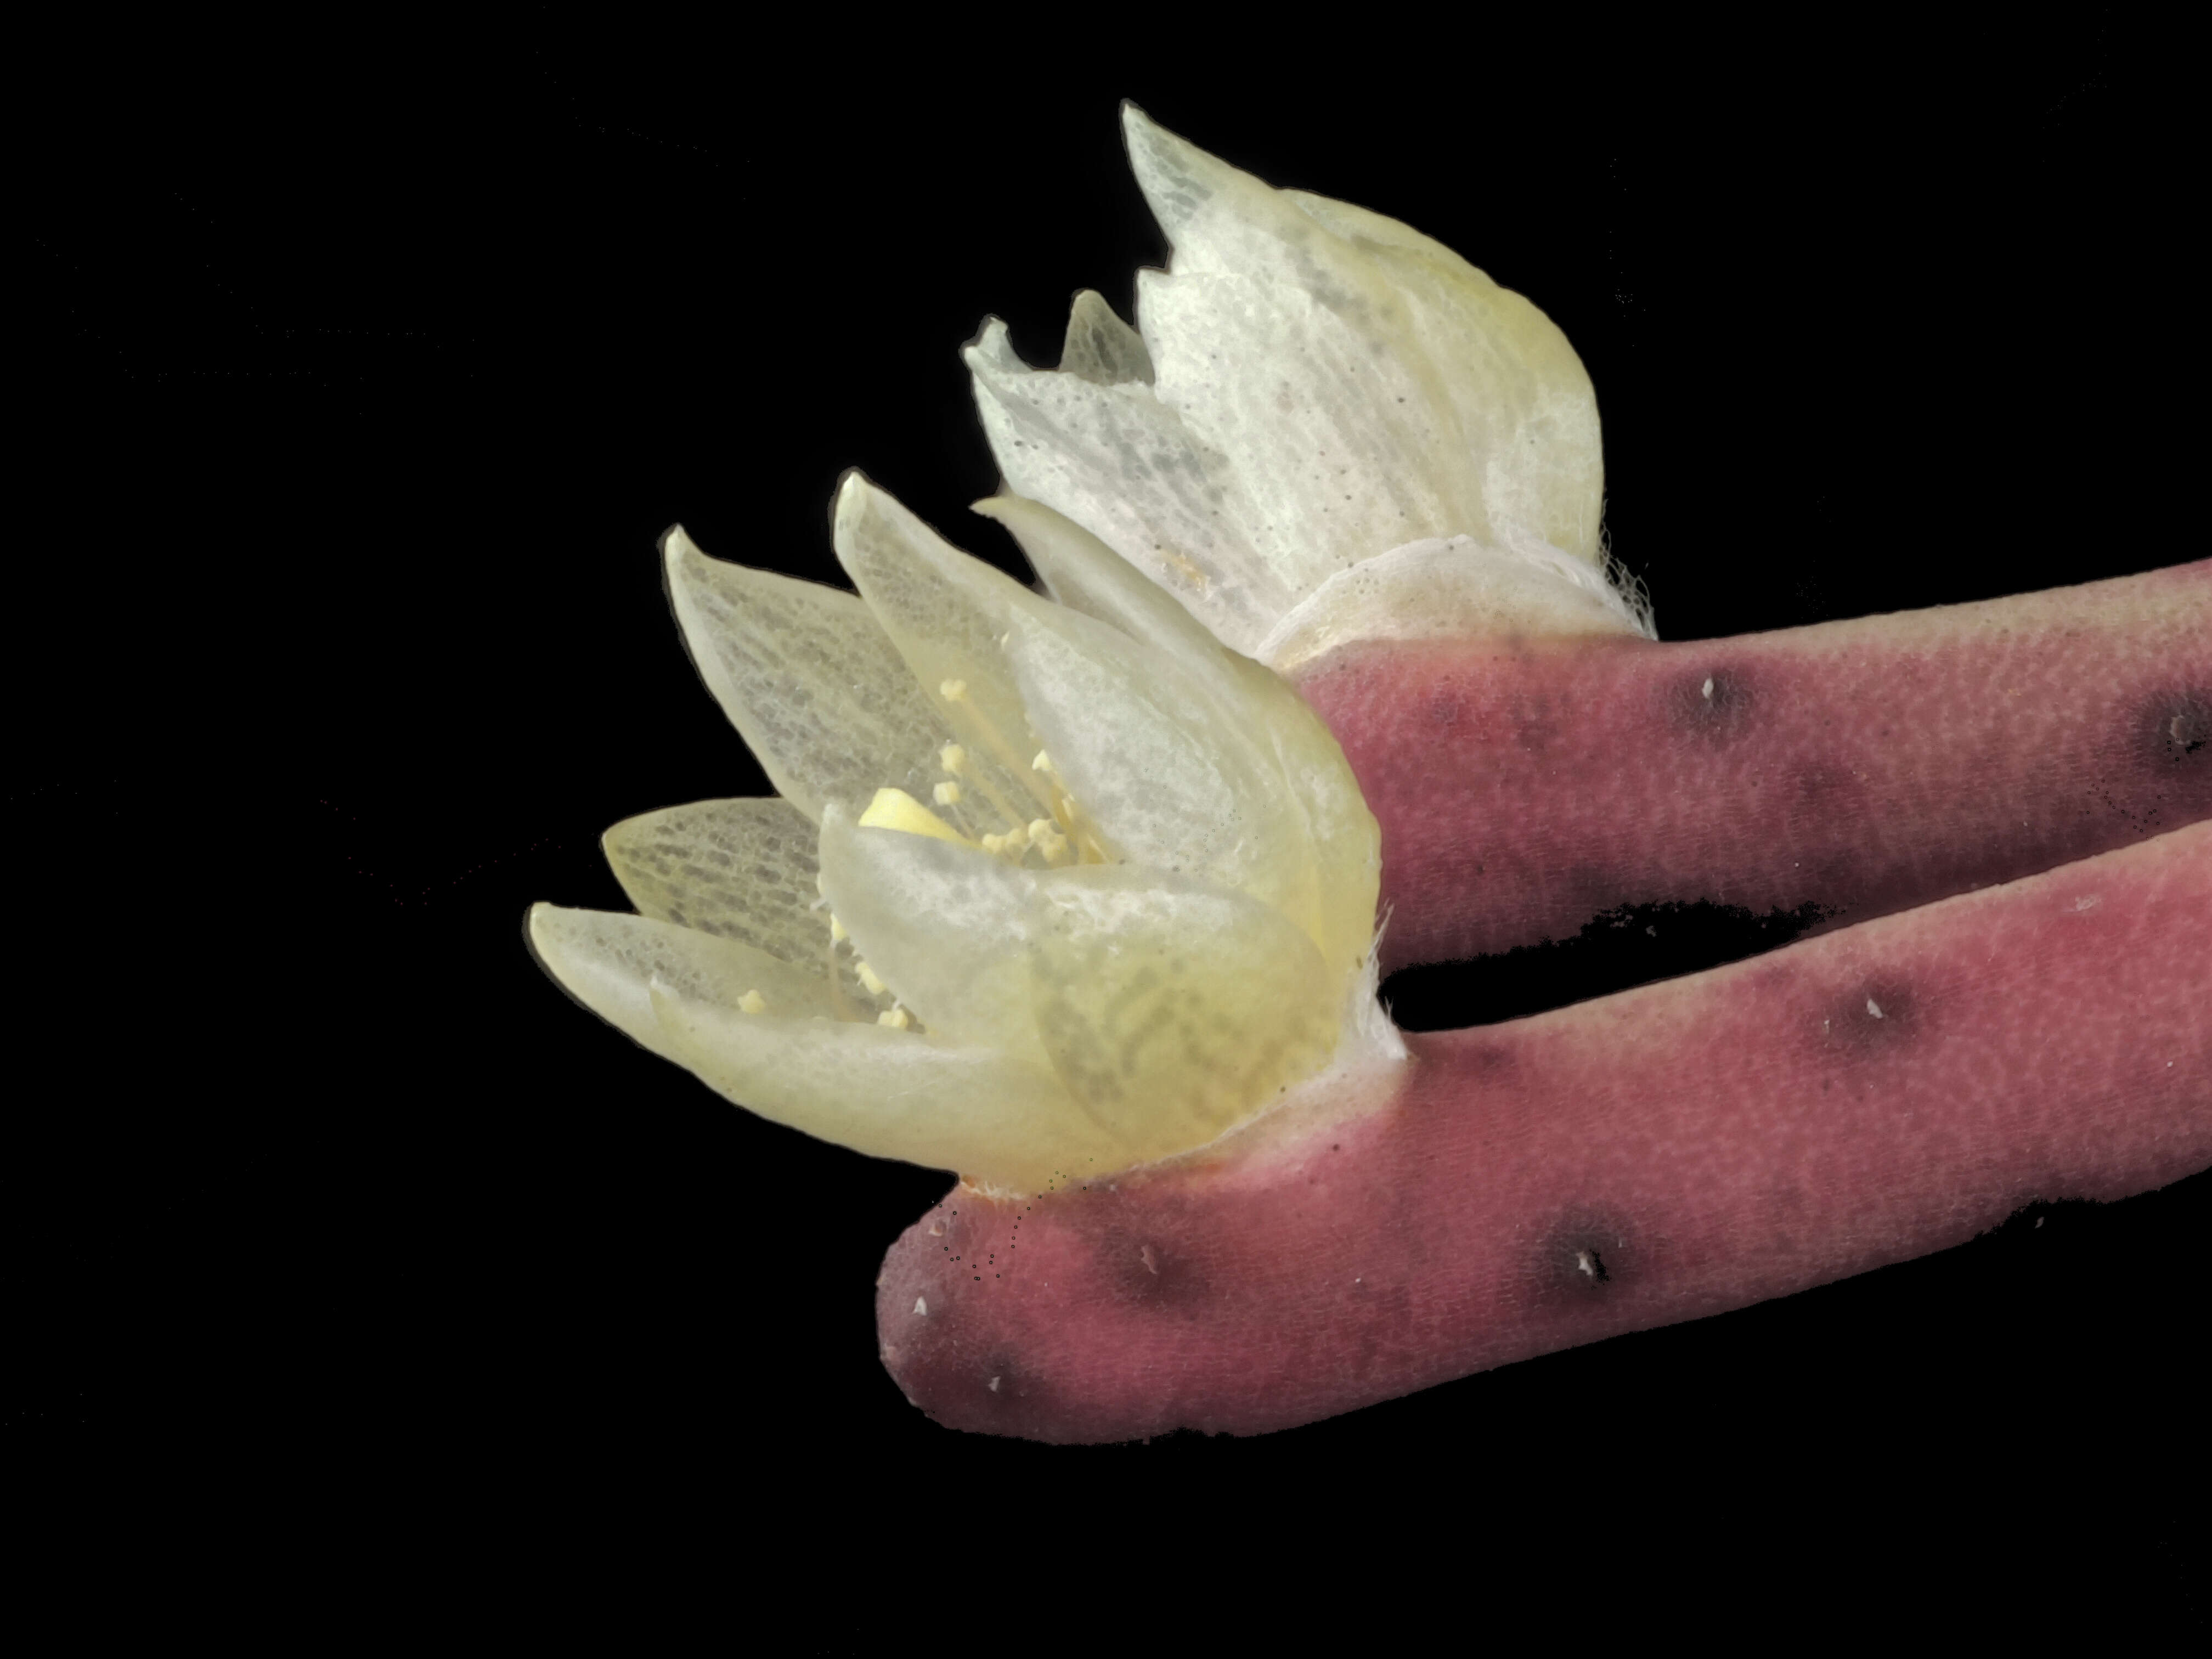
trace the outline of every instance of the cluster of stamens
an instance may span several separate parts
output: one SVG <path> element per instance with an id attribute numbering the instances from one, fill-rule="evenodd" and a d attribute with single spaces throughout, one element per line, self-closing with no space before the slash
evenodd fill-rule
<path id="1" fill-rule="evenodd" d="M 968 750 L 958 741 L 946 741 L 938 751 L 944 778 L 932 791 L 933 811 L 897 788 L 882 788 L 859 822 L 862 827 L 886 828 L 959 842 L 1020 866 L 1051 868 L 1112 861 L 1085 821 L 1045 750 L 1039 749 L 1025 770 L 991 723 L 969 699 L 965 681 L 951 678 L 939 684 L 939 693 L 948 703 L 962 704 L 1004 769 L 1022 779 L 1047 816 L 1025 817 L 985 770 L 973 765 Z M 840 946 L 848 951 L 850 974 L 867 996 L 879 1001 L 891 994 L 879 975 L 852 949 L 849 934 L 823 895 L 815 908 L 828 913 L 831 979 L 842 1006 L 845 981 L 838 971 Z M 877 1024 L 899 1030 L 916 1030 L 912 1014 L 894 999 L 877 1013 Z M 738 1007 L 750 1014 L 768 1012 L 767 1003 L 756 988 L 739 998 Z"/>
<path id="2" fill-rule="evenodd" d="M 939 693 L 947 702 L 961 705 L 1006 771 L 1024 778 L 1043 815 L 1027 815 L 972 763 L 968 750 L 955 740 L 939 749 L 939 760 L 946 778 L 933 790 L 933 804 L 947 811 L 960 839 L 1015 864 L 1029 864 L 1031 854 L 1044 868 L 1110 860 L 1080 819 L 1077 805 L 1060 779 L 1048 752 L 1040 748 L 1024 770 L 1014 751 L 970 699 L 965 681 L 951 678 L 939 684 Z M 998 827 L 987 827 L 981 807 L 987 802 Z M 970 784 L 983 799 L 980 803 L 967 793 Z"/>

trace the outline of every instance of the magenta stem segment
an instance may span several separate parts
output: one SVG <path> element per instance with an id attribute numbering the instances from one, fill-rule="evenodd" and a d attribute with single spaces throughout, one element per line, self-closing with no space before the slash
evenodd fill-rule
<path id="1" fill-rule="evenodd" d="M 1336 733 L 1382 828 L 1386 969 L 1572 937 L 1587 921 L 1624 906 L 1705 900 L 1765 914 L 1813 908 L 1826 925 L 1860 921 L 2051 868 L 2212 817 L 2212 561 L 2070 589 L 1718 641 L 1456 641 L 1347 647 L 1299 676 L 1299 689 Z"/>
<path id="2" fill-rule="evenodd" d="M 1247 1434 L 1287 1428 L 1566 1346 L 1729 1310 L 1962 1243 L 2036 1199 L 2118 1199 L 2212 1164 L 2212 825 L 2202 823 L 2021 881 L 1838 931 L 1747 962 L 1495 1027 L 1407 1038 L 1413 1057 L 1382 1097 L 1316 1127 L 1267 1119 L 1208 1158 L 1015 1203 L 958 1188 L 893 1245 L 878 1285 L 884 1362 L 911 1401 L 948 1426 L 1058 1442 L 1109 1442 L 1186 1428 Z"/>

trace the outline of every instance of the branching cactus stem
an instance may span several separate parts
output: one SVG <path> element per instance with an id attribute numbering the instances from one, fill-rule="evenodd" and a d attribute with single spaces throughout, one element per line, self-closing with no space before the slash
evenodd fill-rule
<path id="1" fill-rule="evenodd" d="M 1282 1429 L 1563 1347 L 1735 1309 L 1964 1242 L 2034 1200 L 2115 1199 L 2171 1182 L 2212 1161 L 2212 825 L 2198 824 L 2024 880 L 1835 932 L 1753 960 L 1496 1027 L 1408 1037 L 1411 1063 L 1377 1077 L 1379 1097 L 1301 1100 L 1200 1158 L 1124 1176 L 1109 1186 L 1002 1202 L 962 1187 L 896 1242 L 878 1284 L 884 1359 L 910 1400 L 948 1426 L 1058 1442 L 1112 1442 L 1185 1428 L 1246 1434 Z"/>
<path id="2" fill-rule="evenodd" d="M 2212 816 L 2212 560 L 2136 576 L 2018 597 L 1714 641 L 1664 644 L 1638 636 L 1376 642 L 1344 647 L 1303 671 L 1296 682 L 1340 740 L 1382 833 L 1385 968 L 1468 957 L 1573 936 L 1588 921 L 1624 907 L 1704 901 L 1765 914 L 1801 912 L 1825 927 L 1869 919 L 2103 853 Z"/>

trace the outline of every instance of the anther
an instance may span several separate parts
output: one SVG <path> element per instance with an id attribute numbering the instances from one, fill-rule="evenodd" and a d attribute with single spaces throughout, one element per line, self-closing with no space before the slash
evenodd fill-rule
<path id="1" fill-rule="evenodd" d="M 743 1012 L 749 1014 L 758 1014 L 766 1011 L 767 1004 L 757 989 L 750 989 L 738 999 L 738 1006 Z"/>
<path id="2" fill-rule="evenodd" d="M 956 776 L 962 775 L 967 758 L 965 749 L 957 743 L 949 743 L 943 746 L 939 752 L 942 769 Z"/>
<path id="3" fill-rule="evenodd" d="M 839 918 L 832 911 L 830 921 L 830 933 L 833 944 L 844 942 L 848 937 L 848 932 Z"/>
<path id="4" fill-rule="evenodd" d="M 939 691 L 941 696 L 948 701 L 958 702 L 965 698 L 967 689 L 964 680 L 957 678 L 947 678 L 940 684 Z"/>
<path id="5" fill-rule="evenodd" d="M 882 995 L 887 988 L 879 976 L 866 961 L 856 958 L 854 962 L 855 973 L 865 988 L 872 995 Z"/>
<path id="6" fill-rule="evenodd" d="M 1032 770 L 1049 775 L 1054 774 L 1054 769 L 1046 750 L 1040 750 L 1030 763 Z"/>
<path id="7" fill-rule="evenodd" d="M 878 1015 L 878 1022 L 879 1025 L 903 1030 L 908 1029 L 912 1022 L 908 1012 L 902 1007 L 896 1006 Z"/>
<path id="8" fill-rule="evenodd" d="M 944 781 L 934 785 L 933 799 L 935 804 L 941 806 L 948 806 L 958 803 L 962 798 L 962 791 L 959 783 L 951 781 Z"/>

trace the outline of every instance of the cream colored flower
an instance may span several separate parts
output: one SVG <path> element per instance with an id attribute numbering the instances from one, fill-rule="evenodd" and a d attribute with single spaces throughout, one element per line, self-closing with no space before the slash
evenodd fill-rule
<path id="1" fill-rule="evenodd" d="M 1496 631 L 1650 633 L 1649 610 L 1608 573 L 1600 535 L 1603 467 L 1595 395 L 1583 367 L 1556 325 L 1447 248 L 1395 220 L 1302 191 L 1276 191 L 1162 130 L 1130 105 L 1124 129 L 1137 179 L 1174 249 L 1171 270 L 1139 272 L 1136 331 L 1120 321 L 1096 292 L 1078 295 L 1058 370 L 1036 371 L 1020 362 L 995 318 L 966 353 L 985 428 L 1010 491 L 1052 506 L 1136 564 L 1233 647 L 1285 672 L 1349 639 Z"/>
<path id="2" fill-rule="evenodd" d="M 759 1114 L 863 1152 L 948 1168 L 994 1189 L 1035 1192 L 1204 1146 L 1328 1067 L 1403 1055 L 1372 994 L 1378 833 L 1333 737 L 1276 676 L 1228 650 L 1098 539 L 1036 502 L 1006 497 L 978 504 L 1018 537 L 1053 595 L 1047 599 L 953 549 L 891 499 L 853 474 L 837 497 L 835 547 L 860 596 L 705 558 L 678 528 L 664 544 L 673 603 L 696 663 L 780 792 L 780 799 L 708 801 L 635 817 L 607 832 L 606 852 L 637 915 L 535 907 L 530 933 L 544 964 L 574 996 L 634 1038 Z"/>

